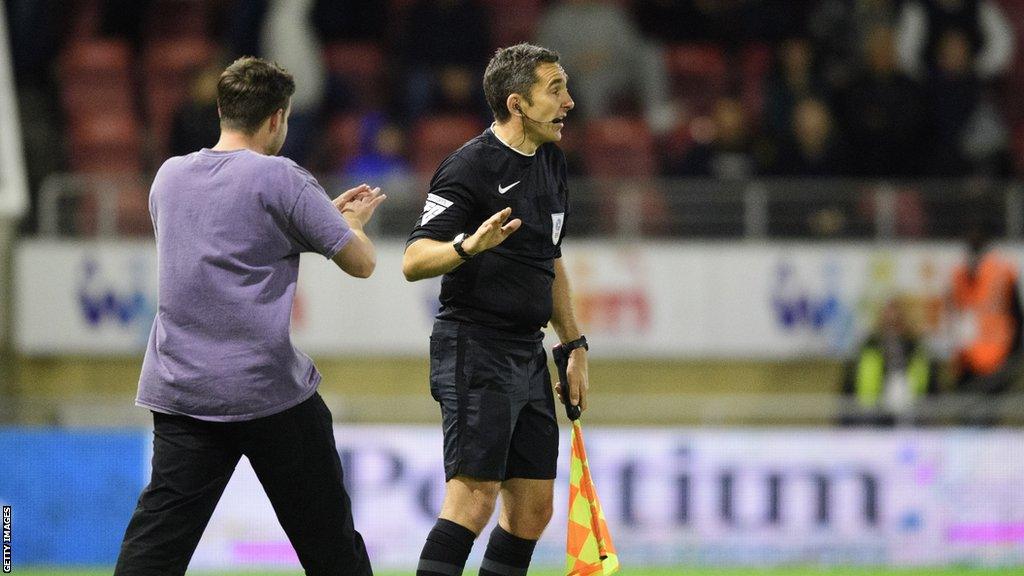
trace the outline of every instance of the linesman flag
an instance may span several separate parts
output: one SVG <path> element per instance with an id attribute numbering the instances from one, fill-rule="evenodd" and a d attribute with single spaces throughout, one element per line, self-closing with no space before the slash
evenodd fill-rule
<path id="1" fill-rule="evenodd" d="M 567 415 L 572 422 L 570 480 L 567 538 L 566 576 L 587 576 L 597 574 L 609 575 L 619 571 L 619 562 L 591 476 L 583 438 L 579 407 L 570 405 L 567 373 L 568 355 L 557 345 L 552 352 L 559 375 Z"/>
<path id="2" fill-rule="evenodd" d="M 571 448 L 572 459 L 570 473 L 569 514 L 568 521 L 566 571 L 567 576 L 587 576 L 593 574 L 611 575 L 619 570 L 619 562 L 595 488 L 591 478 L 582 432 L 581 424 L 578 419 L 573 421 Z"/>

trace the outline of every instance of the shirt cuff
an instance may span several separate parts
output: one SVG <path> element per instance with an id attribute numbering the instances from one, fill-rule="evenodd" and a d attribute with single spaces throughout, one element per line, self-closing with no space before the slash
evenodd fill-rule
<path id="1" fill-rule="evenodd" d="M 324 255 L 329 259 L 333 259 L 348 242 L 353 238 L 354 234 L 351 229 L 346 229 L 346 230 L 341 237 Z"/>

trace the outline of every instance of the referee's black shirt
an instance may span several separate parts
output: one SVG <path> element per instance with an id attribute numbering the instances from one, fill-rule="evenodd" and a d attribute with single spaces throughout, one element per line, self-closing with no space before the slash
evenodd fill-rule
<path id="1" fill-rule="evenodd" d="M 552 285 L 554 278 L 554 259 L 561 256 L 560 246 L 569 210 L 564 153 L 551 142 L 540 146 L 532 156 L 527 156 L 505 145 L 490 128 L 468 142 L 442 162 L 432 179 L 424 211 L 407 243 L 423 238 L 451 242 L 458 233 L 472 234 L 489 217 L 506 207 L 513 208 L 509 219 L 520 218 L 523 224 L 501 244 L 479 254 L 443 276 L 440 298 L 442 306 L 437 318 L 467 322 L 522 333 L 536 332 L 550 321 L 552 310 Z"/>

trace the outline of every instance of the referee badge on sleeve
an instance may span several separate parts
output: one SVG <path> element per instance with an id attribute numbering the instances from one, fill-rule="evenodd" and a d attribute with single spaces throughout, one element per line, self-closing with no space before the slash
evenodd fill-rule
<path id="1" fill-rule="evenodd" d="M 552 243 L 557 245 L 561 234 L 564 218 L 564 213 L 552 213 Z"/>
<path id="2" fill-rule="evenodd" d="M 426 225 L 431 219 L 440 214 L 447 208 L 451 206 L 453 202 L 434 194 L 428 193 L 427 198 L 421 218 L 420 225 Z"/>

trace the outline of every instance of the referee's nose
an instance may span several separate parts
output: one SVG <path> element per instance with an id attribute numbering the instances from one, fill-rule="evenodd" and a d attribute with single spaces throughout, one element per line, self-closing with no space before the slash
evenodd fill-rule
<path id="1" fill-rule="evenodd" d="M 575 106 L 574 101 L 567 89 L 565 93 L 566 95 L 566 100 L 562 106 L 565 111 L 572 110 Z"/>

